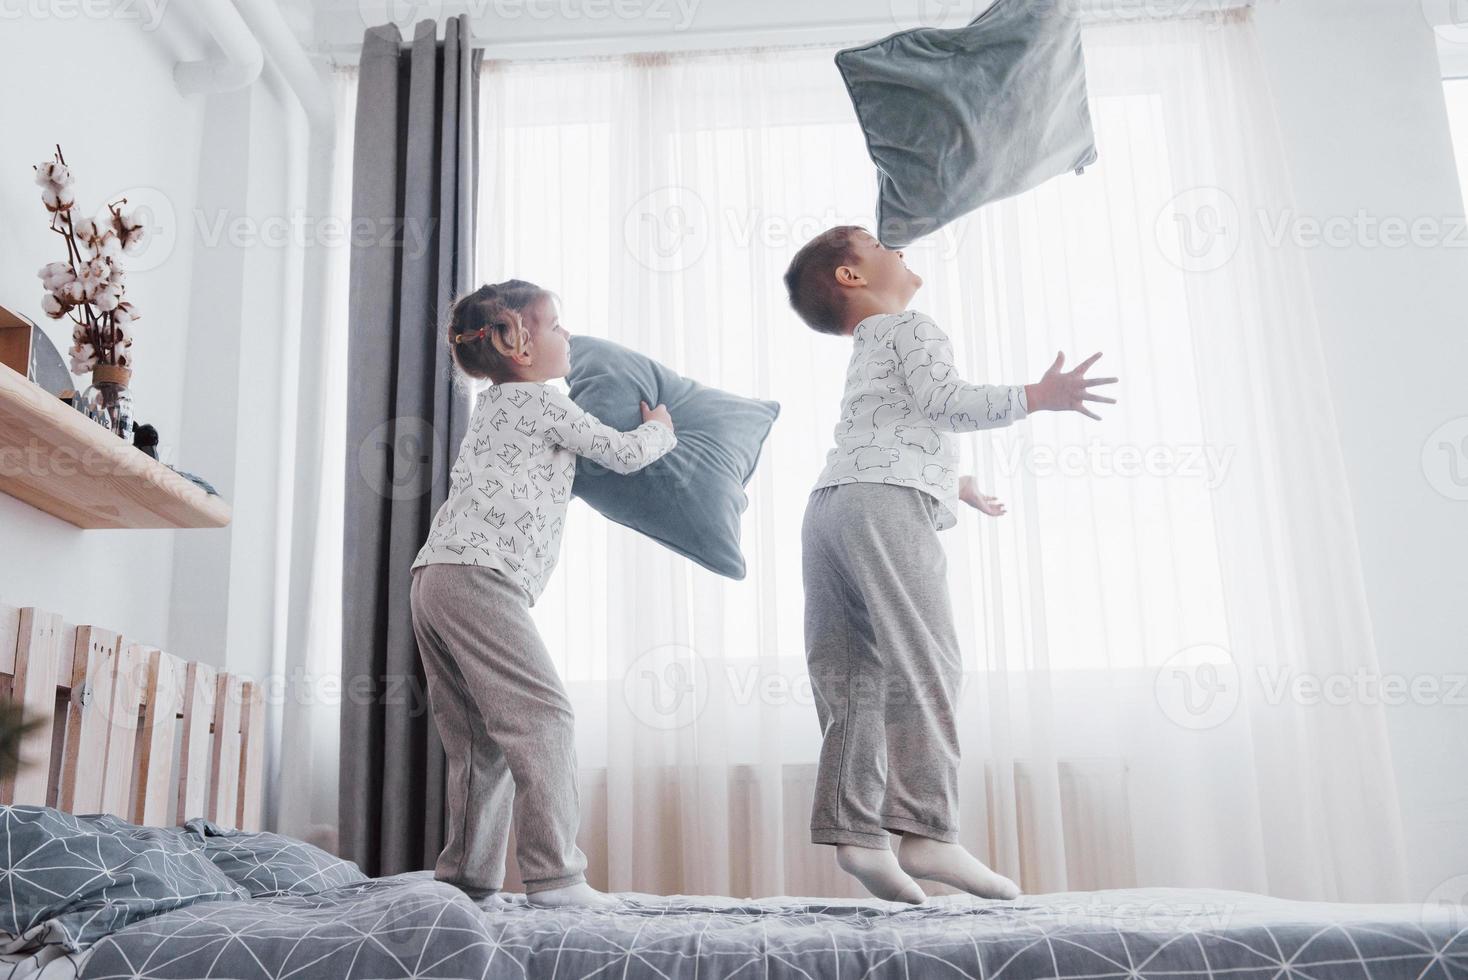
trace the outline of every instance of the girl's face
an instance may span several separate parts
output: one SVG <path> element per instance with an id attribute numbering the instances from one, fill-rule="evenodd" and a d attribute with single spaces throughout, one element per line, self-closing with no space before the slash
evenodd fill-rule
<path id="1" fill-rule="evenodd" d="M 565 377 L 570 372 L 569 349 L 569 332 L 560 324 L 556 300 L 548 294 L 533 302 L 522 311 L 522 320 L 529 334 L 528 361 L 522 365 L 521 375 L 528 381 L 546 381 Z"/>

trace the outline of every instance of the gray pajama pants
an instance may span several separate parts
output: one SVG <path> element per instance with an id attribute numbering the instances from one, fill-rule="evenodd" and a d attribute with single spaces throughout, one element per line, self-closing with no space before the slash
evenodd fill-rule
<path id="1" fill-rule="evenodd" d="M 963 667 L 946 582 L 946 558 L 936 531 L 937 500 L 916 488 L 873 483 L 852 483 L 816 489 L 808 501 L 802 532 L 807 661 L 823 738 L 811 824 L 811 838 L 814 843 L 889 848 L 888 832 L 914 834 L 946 842 L 958 840 L 957 779 L 959 751 L 954 712 Z"/>
<path id="2" fill-rule="evenodd" d="M 410 596 L 414 630 L 426 673 L 430 706 L 444 746 L 448 763 L 446 844 L 436 863 L 435 876 L 478 896 L 501 889 L 513 812 L 518 861 L 527 894 L 583 882 L 586 859 L 574 840 L 580 823 L 572 708 L 531 617 L 525 592 L 494 568 L 433 563 L 414 570 Z"/>

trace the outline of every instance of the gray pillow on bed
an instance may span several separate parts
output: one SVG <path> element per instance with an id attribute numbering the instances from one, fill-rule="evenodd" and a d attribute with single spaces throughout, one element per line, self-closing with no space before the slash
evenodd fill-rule
<path id="1" fill-rule="evenodd" d="M 5 901 L 0 903 L 0 931 L 12 937 L 7 944 L 15 949 L 54 944 L 75 952 L 88 947 L 104 936 L 136 920 L 206 900 L 244 900 L 250 896 L 215 867 L 198 841 L 171 829 L 134 826 L 112 815 L 73 815 L 47 806 L 0 806 L 0 859 L 3 863 Z"/>
<path id="2" fill-rule="evenodd" d="M 879 174 L 878 237 L 887 247 L 903 247 L 983 205 L 1030 189 L 1051 178 L 1095 163 L 1097 155 L 1089 109 L 1079 25 L 1062 4 L 999 0 L 966 27 L 954 29 L 922 28 L 898 33 L 872 44 L 839 52 L 836 57 Z"/>
<path id="3" fill-rule="evenodd" d="M 339 886 L 364 881 L 366 877 L 354 862 L 339 858 L 305 841 L 269 832 L 255 832 L 223 827 L 201 816 L 185 821 L 184 831 L 199 840 L 208 858 L 231 881 L 247 889 L 251 897 L 268 897 L 286 894 L 308 895 Z"/>
<path id="4" fill-rule="evenodd" d="M 747 567 L 740 547 L 742 515 L 748 503 L 744 490 L 755 469 L 764 442 L 781 408 L 778 403 L 739 396 L 694 382 L 643 355 L 606 340 L 576 335 L 571 342 L 570 396 L 576 404 L 610 426 L 626 432 L 642 424 L 639 401 L 667 405 L 676 430 L 677 444 L 671 452 L 637 473 L 620 476 L 587 459 L 579 458 L 572 492 L 608 518 L 640 532 L 710 570 L 733 579 L 744 579 Z"/>

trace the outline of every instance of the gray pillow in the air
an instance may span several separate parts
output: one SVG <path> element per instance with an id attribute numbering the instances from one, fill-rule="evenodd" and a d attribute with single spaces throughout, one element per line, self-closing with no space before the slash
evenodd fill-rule
<path id="1" fill-rule="evenodd" d="M 744 489 L 755 469 L 764 442 L 780 410 L 779 403 L 739 396 L 692 381 L 650 358 L 609 341 L 577 335 L 571 341 L 570 397 L 577 405 L 618 430 L 629 431 L 642 423 L 639 401 L 666 404 L 676 429 L 677 446 L 669 453 L 638 472 L 621 476 L 590 460 L 579 458 L 572 492 L 609 519 L 640 532 L 714 572 L 736 580 L 745 578 L 746 566 L 740 545 L 742 516 L 748 502 Z"/>
<path id="2" fill-rule="evenodd" d="M 967 26 L 955 29 L 921 28 L 897 33 L 871 45 L 840 51 L 836 57 L 879 174 L 878 237 L 887 247 L 903 247 L 987 203 L 1022 193 L 1056 176 L 1088 166 L 1098 159 L 1089 109 L 1079 24 L 1062 4 L 1024 0 L 999 0 Z"/>

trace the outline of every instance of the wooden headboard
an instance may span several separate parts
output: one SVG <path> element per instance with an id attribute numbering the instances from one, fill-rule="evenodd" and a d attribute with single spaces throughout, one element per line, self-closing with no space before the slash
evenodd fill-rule
<path id="1" fill-rule="evenodd" d="M 16 608 L 0 603 L 0 699 L 23 704 L 27 717 L 42 720 L 22 745 L 22 768 L 9 780 L 0 782 L 0 804 L 44 804 L 75 814 L 109 813 L 139 825 L 172 826 L 198 816 L 245 830 L 261 830 L 265 699 L 256 683 L 122 638 L 117 633 L 97 627 L 68 625 L 60 615 L 33 608 Z"/>

